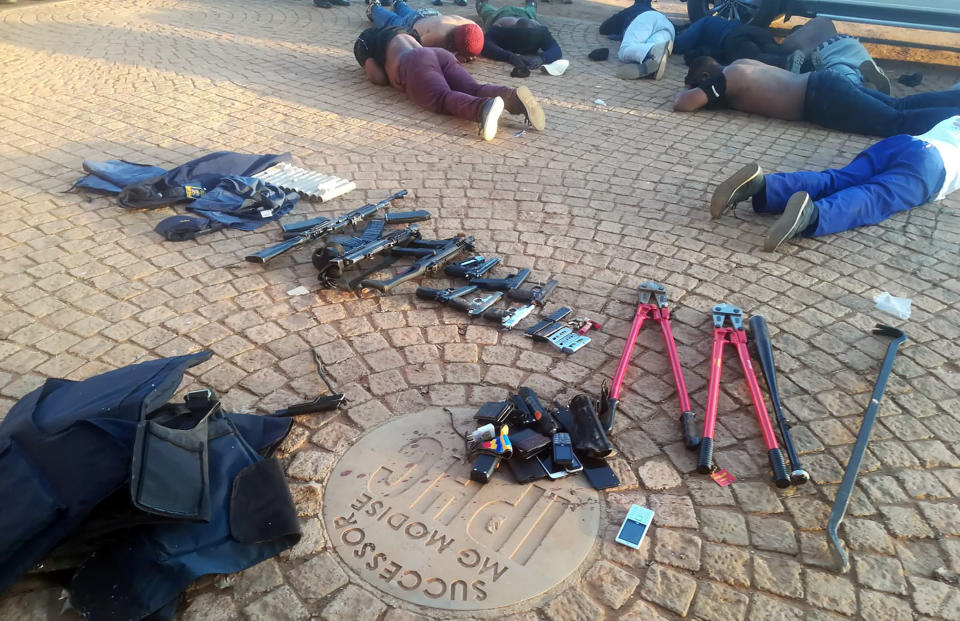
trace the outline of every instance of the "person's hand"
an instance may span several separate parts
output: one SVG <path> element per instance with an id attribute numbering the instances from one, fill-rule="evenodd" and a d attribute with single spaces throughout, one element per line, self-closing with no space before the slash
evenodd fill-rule
<path id="1" fill-rule="evenodd" d="M 522 58 L 527 69 L 532 71 L 540 68 L 543 64 L 543 58 L 539 55 L 521 55 L 521 59 Z"/>
<path id="2" fill-rule="evenodd" d="M 518 54 L 510 54 L 509 62 L 514 68 L 519 69 L 527 69 L 527 65 L 524 57 Z"/>

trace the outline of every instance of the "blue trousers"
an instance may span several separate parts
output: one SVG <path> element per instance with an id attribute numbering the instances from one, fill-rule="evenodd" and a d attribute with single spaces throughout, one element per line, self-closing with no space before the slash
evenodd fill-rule
<path id="1" fill-rule="evenodd" d="M 426 9 L 414 10 L 409 8 L 405 2 L 399 0 L 394 3 L 394 10 L 391 11 L 379 5 L 375 5 L 372 12 L 373 23 L 376 27 L 389 26 L 398 26 L 408 29 L 412 28 L 414 23 L 422 17 L 438 14 L 436 10 Z"/>
<path id="2" fill-rule="evenodd" d="M 960 92 L 954 91 L 930 92 L 895 98 L 855 84 L 836 72 L 822 70 L 809 73 L 805 96 L 804 119 L 830 129 L 873 136 L 888 137 L 900 134 L 917 135 L 924 133 L 943 120 L 960 113 Z"/>
<path id="3" fill-rule="evenodd" d="M 807 192 L 818 208 L 819 220 L 801 234 L 808 236 L 817 236 L 835 233 L 860 226 L 876 224 L 897 213 L 925 203 L 937 194 L 945 179 L 945 168 L 941 157 L 936 148 L 923 141 L 907 135 L 898 135 L 878 142 L 859 154 L 851 163 L 840 169 L 832 169 L 821 172 L 803 172 L 770 174 L 765 176 L 765 192 L 753 197 L 753 209 L 760 213 L 782 213 L 790 196 L 799 191 Z"/>

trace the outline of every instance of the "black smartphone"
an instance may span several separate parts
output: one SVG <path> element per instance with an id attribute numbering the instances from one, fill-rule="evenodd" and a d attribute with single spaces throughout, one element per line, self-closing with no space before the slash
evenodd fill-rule
<path id="1" fill-rule="evenodd" d="M 616 474 L 606 460 L 598 459 L 584 458 L 583 463 L 583 471 L 589 481 L 594 488 L 600 490 L 618 487 L 620 482 Z"/>
<path id="2" fill-rule="evenodd" d="M 491 423 L 499 427 L 509 415 L 513 409 L 512 402 L 503 401 L 499 402 L 490 402 L 483 404 L 473 417 L 481 424 Z"/>
<path id="3" fill-rule="evenodd" d="M 570 464 L 563 466 L 567 472 L 572 474 L 583 471 L 583 467 L 576 454 L 573 454 L 572 460 Z"/>
<path id="4" fill-rule="evenodd" d="M 554 462 L 566 468 L 573 465 L 574 456 L 571 439 L 569 433 L 558 432 L 552 435 L 552 454 Z"/>
<path id="5" fill-rule="evenodd" d="M 527 459 L 550 445 L 551 439 L 545 436 L 532 429 L 527 428 L 509 432 L 510 441 L 517 456 L 522 459 Z"/>
<path id="6" fill-rule="evenodd" d="M 546 478 L 547 474 L 541 463 L 535 456 L 525 460 L 515 456 L 506 461 L 509 469 L 517 482 L 523 484 L 531 482 L 535 480 Z"/>

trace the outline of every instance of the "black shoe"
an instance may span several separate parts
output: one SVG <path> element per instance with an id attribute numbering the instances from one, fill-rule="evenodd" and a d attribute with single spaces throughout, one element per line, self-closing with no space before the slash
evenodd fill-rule
<path id="1" fill-rule="evenodd" d="M 468 3 L 467 0 L 454 0 L 454 4 L 455 4 L 462 7 L 467 6 Z"/>
<path id="2" fill-rule="evenodd" d="M 385 7 L 389 7 L 393 5 L 393 0 L 381 0 L 381 5 Z"/>
<path id="3" fill-rule="evenodd" d="M 784 241 L 800 236 L 803 232 L 813 221 L 817 214 L 816 207 L 806 192 L 797 192 L 790 197 L 782 214 L 768 231 L 764 246 L 765 252 L 774 252 Z"/>
<path id="4" fill-rule="evenodd" d="M 314 6 L 321 8 L 331 9 L 332 5 L 331 0 L 314 0 Z"/>
<path id="5" fill-rule="evenodd" d="M 713 195 L 711 201 L 710 212 L 713 219 L 720 217 L 727 209 L 738 203 L 746 200 L 763 191 L 765 187 L 764 177 L 760 166 L 754 163 L 745 166 L 732 176 L 718 186 Z"/>

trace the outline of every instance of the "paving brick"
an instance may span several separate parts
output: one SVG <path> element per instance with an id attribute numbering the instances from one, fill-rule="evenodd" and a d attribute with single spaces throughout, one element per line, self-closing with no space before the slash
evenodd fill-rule
<path id="1" fill-rule="evenodd" d="M 293 591 L 287 585 L 275 590 L 245 606 L 243 610 L 247 617 L 253 621 L 295 621 L 308 618 L 310 614 L 306 608 L 296 597 Z"/>
<path id="2" fill-rule="evenodd" d="M 692 613 L 697 617 L 709 621 L 725 621 L 729 619 L 745 619 L 749 598 L 745 595 L 732 588 L 704 581 L 699 587 Z"/>
<path id="3" fill-rule="evenodd" d="M 731 511 L 716 509 L 701 509 L 700 516 L 702 527 L 701 532 L 704 538 L 710 541 L 744 546 L 749 544 L 749 538 L 746 521 L 743 516 Z"/>
<path id="4" fill-rule="evenodd" d="M 837 576 L 818 571 L 811 570 L 806 572 L 806 588 L 808 601 L 813 605 L 818 607 L 848 615 L 854 614 L 857 609 L 855 590 L 849 578 L 841 576 Z"/>
<path id="5" fill-rule="evenodd" d="M 641 596 L 646 599 L 682 616 L 686 616 L 697 588 L 697 581 L 684 574 L 652 564 L 647 572 L 645 582 L 641 590 Z"/>
<path id="6" fill-rule="evenodd" d="M 664 528 L 656 529 L 654 558 L 658 562 L 680 568 L 696 571 L 700 569 L 700 556 L 702 541 L 698 536 L 690 533 Z"/>
<path id="7" fill-rule="evenodd" d="M 605 611 L 584 593 L 580 589 L 574 588 L 565 590 L 560 596 L 554 599 L 543 608 L 543 614 L 551 621 L 601 621 L 606 618 Z"/>
<path id="8" fill-rule="evenodd" d="M 329 554 L 324 552 L 314 557 L 302 564 L 288 574 L 291 586 L 303 598 L 308 600 L 315 599 L 321 599 L 336 591 L 348 583 L 347 576 Z"/>
<path id="9" fill-rule="evenodd" d="M 705 543 L 701 552 L 702 568 L 709 578 L 736 586 L 749 587 L 751 583 L 750 572 L 751 556 L 748 550 L 733 546 Z"/>
<path id="10" fill-rule="evenodd" d="M 659 490 L 671 489 L 679 486 L 682 482 L 680 476 L 668 461 L 664 459 L 653 459 L 643 463 L 638 467 L 637 472 L 640 480 L 646 489 Z"/>

